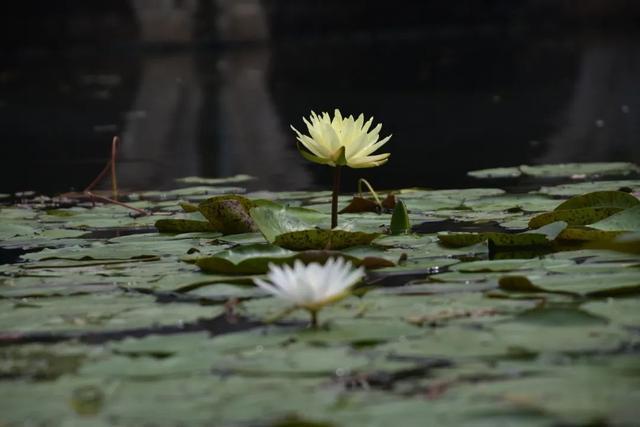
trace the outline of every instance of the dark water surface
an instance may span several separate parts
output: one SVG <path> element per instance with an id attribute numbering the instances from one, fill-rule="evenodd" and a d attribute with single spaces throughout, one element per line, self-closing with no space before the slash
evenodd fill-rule
<path id="1" fill-rule="evenodd" d="M 274 190 L 323 188 L 330 182 L 328 168 L 307 163 L 298 154 L 289 124 L 303 128 L 301 117 L 313 110 L 330 112 L 336 106 L 346 113 L 372 115 L 384 124 L 382 135 L 394 134 L 386 149 L 393 154 L 387 166 L 344 173 L 344 190 L 353 190 L 356 178 L 363 175 L 378 188 L 419 186 L 450 187 L 473 184 L 464 172 L 485 167 L 577 161 L 640 161 L 640 36 L 631 31 L 540 35 L 492 32 L 467 34 L 463 31 L 433 35 L 396 34 L 392 37 L 292 38 L 262 43 L 165 48 L 121 47 L 106 49 L 27 49 L 4 55 L 0 72 L 0 193 L 27 190 L 55 192 L 84 188 L 106 163 L 113 134 L 123 137 L 117 170 L 121 187 L 132 189 L 171 187 L 175 178 L 183 176 L 223 176 L 244 173 L 260 178 L 253 187 Z"/>

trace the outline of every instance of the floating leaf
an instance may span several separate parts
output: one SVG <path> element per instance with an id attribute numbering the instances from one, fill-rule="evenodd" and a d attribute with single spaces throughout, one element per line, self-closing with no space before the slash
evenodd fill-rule
<path id="1" fill-rule="evenodd" d="M 156 221 L 155 226 L 161 233 L 180 233 L 203 232 L 215 232 L 219 231 L 219 228 L 206 221 L 202 221 L 187 219 L 161 219 Z"/>
<path id="2" fill-rule="evenodd" d="M 259 206 L 251 210 L 251 214 L 258 227 L 268 241 L 282 247 L 293 250 L 327 249 L 341 249 L 353 246 L 367 245 L 380 235 L 379 234 L 339 229 L 330 230 L 313 228 L 312 225 L 295 215 L 296 209 L 266 206 Z M 301 210 L 308 215 L 315 211 Z"/>
<path id="3" fill-rule="evenodd" d="M 463 247 L 482 242 L 488 240 L 497 247 L 539 246 L 549 246 L 562 230 L 566 228 L 566 222 L 559 221 L 547 225 L 536 230 L 519 233 L 504 233 L 496 232 L 474 233 L 438 233 L 438 238 L 443 245 L 454 247 Z"/>
<path id="4" fill-rule="evenodd" d="M 630 208 L 609 217 L 605 219 L 590 225 L 591 228 L 606 231 L 632 231 L 636 232 L 640 231 L 640 205 Z"/>
<path id="5" fill-rule="evenodd" d="M 572 241 L 606 241 L 613 240 L 623 232 L 617 231 L 608 231 L 598 230 L 588 227 L 569 227 L 561 232 L 557 239 L 559 240 Z"/>
<path id="6" fill-rule="evenodd" d="M 547 178 L 556 177 L 573 177 L 575 176 L 582 177 L 602 175 L 625 175 L 640 172 L 640 168 L 635 164 L 623 162 L 618 162 L 602 163 L 594 162 L 592 163 L 573 163 L 544 165 L 530 166 L 524 165 L 519 167 L 522 173 L 530 176 Z"/>
<path id="7" fill-rule="evenodd" d="M 476 178 L 513 178 L 521 176 L 522 174 L 521 170 L 517 167 L 501 167 L 497 168 L 493 168 L 478 170 L 471 171 L 466 174 L 470 176 Z"/>
<path id="8" fill-rule="evenodd" d="M 616 273 L 602 274 L 590 274 L 586 275 L 577 273 L 564 275 L 559 274 L 551 275 L 516 276 L 509 275 L 499 279 L 500 288 L 508 291 L 536 293 L 555 293 L 578 296 L 595 297 L 609 297 L 640 293 L 640 270 L 634 271 L 630 269 L 627 271 L 621 271 Z"/>
<path id="9" fill-rule="evenodd" d="M 250 213 L 258 228 L 269 242 L 274 243 L 278 235 L 294 231 L 299 231 L 311 228 L 311 225 L 299 218 L 290 214 L 287 208 L 275 208 L 267 206 L 260 206 L 252 209 Z"/>
<path id="10" fill-rule="evenodd" d="M 450 267 L 451 271 L 472 272 L 489 272 L 502 271 L 525 270 L 529 270 L 549 268 L 555 268 L 559 266 L 563 266 L 574 265 L 574 262 L 569 260 L 535 259 L 517 259 L 495 260 L 485 260 L 460 263 Z"/>
<path id="11" fill-rule="evenodd" d="M 188 184 L 216 185 L 223 184 L 236 183 L 250 181 L 256 178 L 245 174 L 238 174 L 238 175 L 222 178 L 209 178 L 193 176 L 178 178 L 174 181 L 181 183 Z"/>
<path id="12" fill-rule="evenodd" d="M 640 254 L 640 232 L 633 233 L 622 234 L 612 241 L 600 242 L 595 242 L 588 245 L 587 248 L 598 249 L 607 249 L 620 252 L 632 254 Z"/>
<path id="13" fill-rule="evenodd" d="M 197 204 L 195 204 L 188 202 L 180 202 L 179 204 L 184 211 L 188 213 L 190 213 L 199 212 L 199 208 Z"/>
<path id="14" fill-rule="evenodd" d="M 235 195 L 228 195 L 210 198 L 202 202 L 198 205 L 198 209 L 215 228 L 224 234 L 237 234 L 257 231 L 257 227 L 249 214 L 249 210 L 253 207 L 253 203 L 248 199 L 244 197 Z"/>
<path id="15" fill-rule="evenodd" d="M 395 266 L 398 258 L 388 254 L 385 254 L 383 250 L 373 248 L 369 246 L 352 246 L 341 251 L 333 250 L 307 250 L 297 253 L 296 258 L 301 260 L 306 263 L 315 262 L 324 263 L 330 258 L 342 257 L 349 261 L 356 267 L 361 266 L 367 269 L 375 269 Z"/>
<path id="16" fill-rule="evenodd" d="M 285 248 L 295 250 L 324 249 L 341 249 L 355 246 L 368 245 L 381 234 L 352 231 L 348 231 L 337 229 L 332 230 L 320 229 L 310 229 L 290 232 L 278 235 L 275 239 L 274 243 Z"/>
<path id="17" fill-rule="evenodd" d="M 285 263 L 291 263 L 295 255 L 295 252 L 276 246 L 267 244 L 259 244 L 255 245 L 243 246 L 237 248 L 219 252 L 212 256 L 197 259 L 195 264 L 203 270 L 207 272 L 226 274 L 261 274 L 266 272 L 270 263 L 278 264 Z"/>
<path id="18" fill-rule="evenodd" d="M 619 162 L 603 163 L 597 163 L 575 163 L 544 165 L 539 165 L 533 166 L 523 165 L 515 167 L 505 167 L 485 169 L 468 172 L 468 175 L 477 178 L 513 178 L 525 175 L 543 178 L 551 178 L 568 177 L 585 178 L 590 176 L 603 175 L 623 175 L 640 172 L 640 168 L 632 163 Z"/>
<path id="19" fill-rule="evenodd" d="M 556 207 L 555 211 L 585 208 L 615 208 L 624 209 L 638 205 L 640 202 L 636 197 L 625 192 L 617 191 L 597 191 L 573 197 L 567 200 Z"/>
<path id="20" fill-rule="evenodd" d="M 596 191 L 612 191 L 635 192 L 640 191 L 640 180 L 612 180 L 610 181 L 591 181 L 567 184 L 563 184 L 549 187 L 543 186 L 536 193 L 551 195 L 549 196 L 567 197 L 574 196 Z"/>
<path id="21" fill-rule="evenodd" d="M 300 260 L 306 264 L 313 262 L 324 264 L 330 258 L 344 258 L 356 266 L 362 266 L 369 269 L 395 266 L 395 262 L 391 260 L 392 256 L 387 255 L 383 250 L 369 247 L 354 247 L 344 251 L 324 250 L 307 250 L 300 252 L 295 252 L 278 246 L 267 244 L 259 244 L 239 247 L 223 251 L 209 257 L 197 258 L 196 263 L 203 271 L 220 274 L 262 274 L 267 272 L 269 263 L 293 265 L 295 260 Z"/>
<path id="22" fill-rule="evenodd" d="M 535 229 L 557 221 L 564 221 L 570 226 L 578 226 L 591 224 L 601 220 L 621 211 L 621 208 L 613 207 L 600 207 L 596 208 L 589 207 L 585 208 L 566 209 L 543 213 L 530 219 L 528 224 L 530 228 Z"/>

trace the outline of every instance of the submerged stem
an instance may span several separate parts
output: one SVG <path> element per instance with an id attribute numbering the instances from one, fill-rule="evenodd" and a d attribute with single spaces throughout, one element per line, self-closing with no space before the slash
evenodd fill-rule
<path id="1" fill-rule="evenodd" d="M 332 201 L 331 210 L 331 229 L 336 228 L 338 223 L 338 196 L 340 184 L 340 166 L 335 166 L 334 170 L 333 185 Z"/>
<path id="2" fill-rule="evenodd" d="M 111 161 L 110 159 L 111 173 L 112 195 L 113 200 L 118 200 L 118 191 L 116 173 L 116 158 L 118 145 L 120 141 L 119 137 L 114 136 L 112 142 Z"/>

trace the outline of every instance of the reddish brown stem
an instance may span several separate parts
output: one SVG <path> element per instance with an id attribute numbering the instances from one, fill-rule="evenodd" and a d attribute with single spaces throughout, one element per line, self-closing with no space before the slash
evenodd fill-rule
<path id="1" fill-rule="evenodd" d="M 109 160 L 104 168 L 96 178 L 84 189 L 83 193 L 87 193 L 91 191 L 104 177 L 110 169 L 111 167 L 111 160 Z"/>
<path id="2" fill-rule="evenodd" d="M 338 198 L 340 183 L 340 166 L 336 166 L 334 169 L 333 186 L 332 200 L 331 209 L 331 229 L 336 228 L 338 224 Z"/>
<path id="3" fill-rule="evenodd" d="M 147 211 L 140 209 L 118 201 L 118 195 L 116 173 L 116 161 L 117 149 L 120 142 L 119 137 L 114 136 L 112 141 L 111 156 L 104 168 L 96 178 L 87 186 L 83 192 L 85 195 L 89 196 L 92 201 L 99 200 L 103 202 L 110 203 L 130 209 L 142 215 L 150 215 Z M 112 198 L 96 195 L 91 191 L 104 177 L 111 170 Z"/>
<path id="4" fill-rule="evenodd" d="M 112 192 L 112 196 L 114 200 L 118 199 L 117 183 L 116 172 L 115 165 L 116 167 L 116 161 L 117 147 L 120 141 L 118 136 L 114 136 L 112 142 L 111 158 L 110 162 L 111 166 L 111 172 Z"/>

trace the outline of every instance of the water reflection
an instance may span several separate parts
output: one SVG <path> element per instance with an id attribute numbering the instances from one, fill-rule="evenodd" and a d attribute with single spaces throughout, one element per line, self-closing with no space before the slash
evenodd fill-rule
<path id="1" fill-rule="evenodd" d="M 563 119 L 557 130 L 549 136 L 547 151 L 536 160 L 545 163 L 561 162 L 570 159 L 576 161 L 585 161 L 610 158 L 629 159 L 636 162 L 640 161 L 640 144 L 638 140 L 640 132 L 640 44 L 638 38 L 616 37 L 601 37 L 587 40 L 581 50 L 573 93 L 563 114 Z"/>
<path id="2" fill-rule="evenodd" d="M 299 189 L 323 186 L 330 180 L 326 168 L 308 164 L 297 154 L 289 123 L 299 125 L 310 110 L 341 110 L 375 116 L 394 137 L 390 143 L 391 161 L 382 168 L 346 172 L 345 189 L 353 189 L 356 176 L 365 176 L 381 188 L 419 185 L 449 187 L 470 184 L 464 173 L 469 169 L 537 162 L 640 160 L 640 83 L 640 40 L 634 32 L 598 31 L 585 37 L 582 31 L 549 34 L 503 27 L 492 21 L 485 23 L 490 32 L 454 27 L 454 31 L 357 30 L 300 37 L 283 17 L 292 12 L 258 0 L 174 1 L 133 0 L 111 19 L 123 23 L 103 51 L 76 41 L 54 47 L 37 43 L 14 47 L 5 55 L 0 72 L 0 159 L 0 192 L 30 189 L 61 191 L 85 186 L 106 162 L 112 134 L 123 136 L 119 167 L 120 185 L 135 189 L 171 186 L 176 177 L 190 175 L 219 176 L 246 173 L 259 177 L 255 187 L 273 189 Z M 84 14 L 78 22 L 94 22 L 100 31 L 105 14 Z"/>

